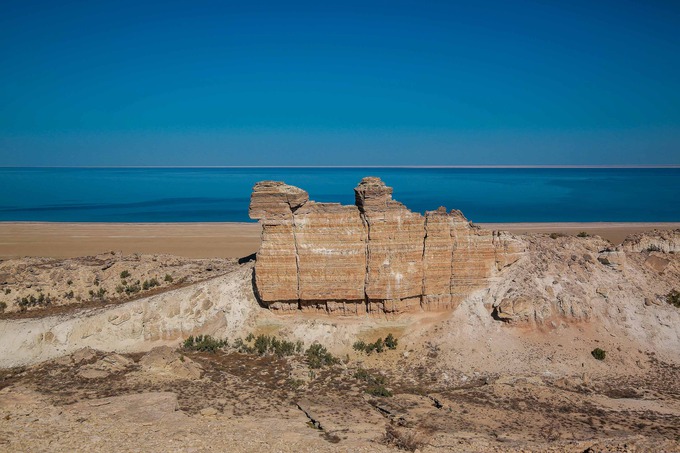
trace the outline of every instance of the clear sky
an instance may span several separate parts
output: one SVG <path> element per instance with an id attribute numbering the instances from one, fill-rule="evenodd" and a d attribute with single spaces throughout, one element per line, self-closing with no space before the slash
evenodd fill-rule
<path id="1" fill-rule="evenodd" d="M 369 165 L 680 164 L 680 1 L 507 1 L 274 1 L 186 1 L 58 1 L 4 0 L 0 5 L 0 165 Z"/>

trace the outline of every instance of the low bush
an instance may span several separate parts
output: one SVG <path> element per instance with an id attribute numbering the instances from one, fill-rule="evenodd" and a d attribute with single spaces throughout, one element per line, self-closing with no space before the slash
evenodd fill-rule
<path id="1" fill-rule="evenodd" d="M 353 345 L 353 349 L 370 355 L 372 352 L 381 353 L 387 348 L 388 349 L 395 350 L 398 344 L 398 340 L 390 332 L 384 340 L 380 338 L 373 343 L 366 343 L 361 340 L 356 341 Z"/>
<path id="2" fill-rule="evenodd" d="M 382 439 L 384 444 L 395 447 L 398 449 L 413 452 L 423 448 L 428 442 L 430 436 L 422 432 L 401 430 L 392 425 L 387 425 Z"/>
<path id="3" fill-rule="evenodd" d="M 92 300 L 97 300 L 104 301 L 105 299 L 105 293 L 108 291 L 105 289 L 100 287 L 97 291 L 91 290 L 89 292 L 89 296 L 90 294 Z"/>
<path id="4" fill-rule="evenodd" d="M 584 238 L 591 236 L 586 232 L 584 231 L 577 233 L 577 237 Z"/>
<path id="5" fill-rule="evenodd" d="M 173 277 L 169 274 L 166 274 L 164 278 L 164 281 L 170 283 L 174 282 L 173 281 Z"/>
<path id="6" fill-rule="evenodd" d="M 142 285 L 143 290 L 148 290 L 161 285 L 159 283 L 156 278 L 153 278 L 149 280 L 145 280 Z"/>
<path id="7" fill-rule="evenodd" d="M 33 295 L 29 295 L 28 297 L 17 298 L 16 302 L 22 311 L 29 307 L 40 306 L 49 306 L 52 302 L 52 296 L 48 294 L 47 297 L 44 293 L 39 293 L 38 298 Z"/>
<path id="8" fill-rule="evenodd" d="M 7 308 L 7 304 L 3 301 L 1 302 L 0 303 L 0 313 L 4 313 L 5 309 Z"/>
<path id="9" fill-rule="evenodd" d="M 391 397 L 392 393 L 386 388 L 387 381 L 386 377 L 380 374 L 373 374 L 363 368 L 359 368 L 354 374 L 355 378 L 368 384 L 365 390 L 367 393 L 373 396 L 384 397 Z"/>
<path id="10" fill-rule="evenodd" d="M 188 337 L 183 343 L 182 348 L 188 351 L 195 351 L 215 353 L 218 350 L 228 345 L 227 340 L 219 340 L 214 338 L 209 335 L 199 335 L 195 337 L 193 336 Z"/>
<path id="11" fill-rule="evenodd" d="M 680 308 L 680 291 L 678 291 L 674 289 L 675 290 L 672 290 L 667 294 L 665 298 L 667 303 L 674 306 L 678 308 Z"/>
<path id="12" fill-rule="evenodd" d="M 120 274 L 120 278 L 123 279 L 125 279 L 131 276 L 130 272 L 127 270 L 123 270 Z"/>
<path id="13" fill-rule="evenodd" d="M 366 389 L 366 393 L 376 397 L 393 397 L 392 392 L 387 389 L 384 385 L 371 385 Z"/>
<path id="14" fill-rule="evenodd" d="M 601 361 L 605 359 L 606 357 L 606 351 L 600 348 L 595 348 L 591 353 L 594 358 Z"/>
<path id="15" fill-rule="evenodd" d="M 137 282 L 129 286 L 126 282 L 125 285 L 126 285 L 124 289 L 124 290 L 127 296 L 128 295 L 134 294 L 142 290 L 141 289 L 141 288 L 139 280 Z"/>
<path id="16" fill-rule="evenodd" d="M 366 345 L 366 343 L 362 340 L 358 340 L 353 344 L 353 348 L 354 350 L 362 352 L 365 351 Z"/>
<path id="17" fill-rule="evenodd" d="M 396 348 L 398 344 L 398 341 L 391 333 L 385 338 L 384 342 L 385 346 L 389 349 L 392 350 L 396 349 Z"/>
<path id="18" fill-rule="evenodd" d="M 309 367 L 314 369 L 332 365 L 339 363 L 339 360 L 335 357 L 323 346 L 317 343 L 314 343 L 309 347 L 305 353 L 307 363 Z"/>
<path id="19" fill-rule="evenodd" d="M 72 290 L 70 291 L 65 293 L 64 296 L 66 299 L 70 299 L 69 300 L 74 298 L 74 291 Z"/>
<path id="20" fill-rule="evenodd" d="M 6 294 L 4 295 L 9 295 L 11 293 L 11 289 L 10 288 L 6 288 L 4 292 Z"/>

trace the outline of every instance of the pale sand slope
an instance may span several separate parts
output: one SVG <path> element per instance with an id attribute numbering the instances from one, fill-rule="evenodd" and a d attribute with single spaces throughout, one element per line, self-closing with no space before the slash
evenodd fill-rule
<path id="1" fill-rule="evenodd" d="M 0 222 L 0 260 L 28 256 L 66 258 L 97 254 L 110 251 L 120 251 L 126 254 L 136 253 L 153 254 L 165 253 L 192 258 L 206 258 L 215 257 L 240 258 L 256 252 L 260 244 L 260 226 L 256 223 L 91 223 L 38 223 Z M 670 223 L 492 223 L 478 225 L 488 229 L 509 231 L 515 233 L 548 233 L 557 232 L 574 235 L 582 231 L 603 237 L 618 245 L 628 234 L 656 229 L 667 229 L 680 228 L 680 222 Z"/>

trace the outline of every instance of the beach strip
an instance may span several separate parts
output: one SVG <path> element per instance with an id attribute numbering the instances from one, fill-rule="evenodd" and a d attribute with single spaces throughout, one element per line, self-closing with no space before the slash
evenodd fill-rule
<path id="1" fill-rule="evenodd" d="M 256 223 L 88 223 L 29 222 L 0 222 L 0 260 L 30 256 L 61 258 L 93 255 L 117 250 L 127 254 L 137 253 L 148 254 L 169 254 L 193 258 L 241 258 L 256 252 L 260 244 L 260 226 Z M 668 223 L 479 223 L 482 227 L 494 230 L 502 230 L 514 233 L 559 233 L 573 235 L 583 232 L 593 235 L 598 235 L 616 244 L 620 243 L 628 234 L 656 229 L 671 229 L 680 228 L 680 222 Z"/>

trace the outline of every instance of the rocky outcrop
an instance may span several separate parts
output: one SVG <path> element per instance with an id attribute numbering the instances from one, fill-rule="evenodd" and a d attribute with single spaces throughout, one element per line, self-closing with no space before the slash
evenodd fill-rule
<path id="1" fill-rule="evenodd" d="M 624 250 L 634 252 L 640 252 L 647 251 L 652 252 L 675 253 L 680 252 L 680 228 L 673 230 L 655 230 L 641 233 L 637 233 L 630 236 L 623 242 L 622 246 Z"/>
<path id="2" fill-rule="evenodd" d="M 424 215 L 412 212 L 402 204 L 392 199 L 392 188 L 388 187 L 378 178 L 368 177 L 363 179 L 355 189 L 355 206 L 309 201 L 306 191 L 280 182 L 267 181 L 256 184 L 251 197 L 250 217 L 259 220 L 262 227 L 262 245 L 257 255 L 255 285 L 260 301 L 271 308 L 280 310 L 309 309 L 346 313 L 385 312 L 402 312 L 417 308 L 453 308 L 472 292 L 485 286 L 489 277 L 502 268 L 515 262 L 524 251 L 522 242 L 513 236 L 474 227 L 457 209 L 448 213 L 444 207 Z"/>
<path id="3" fill-rule="evenodd" d="M 605 250 L 599 253 L 598 257 L 598 261 L 603 264 L 608 266 L 615 270 L 620 271 L 624 271 L 626 262 L 626 257 L 625 253 L 621 250 L 616 250 Z"/>

